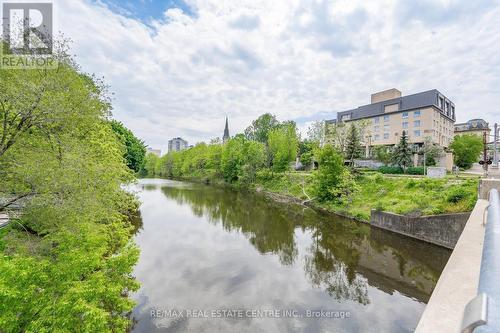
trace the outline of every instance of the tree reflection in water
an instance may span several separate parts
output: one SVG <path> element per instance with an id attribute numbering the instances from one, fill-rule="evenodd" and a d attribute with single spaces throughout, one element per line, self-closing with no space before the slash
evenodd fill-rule
<path id="1" fill-rule="evenodd" d="M 182 205 L 188 205 L 196 216 L 207 218 L 211 224 L 221 224 L 225 231 L 242 233 L 261 254 L 276 254 L 281 264 L 290 266 L 298 262 L 299 254 L 295 230 L 299 228 L 311 235 L 312 243 L 301 255 L 305 273 L 312 286 L 323 289 L 336 300 L 351 300 L 364 305 L 369 304 L 368 287 L 373 286 L 392 294 L 395 291 L 426 302 L 449 255 L 449 251 L 379 230 L 373 230 L 367 225 L 332 216 L 326 216 L 298 205 L 279 204 L 262 195 L 196 184 L 172 183 L 161 187 L 162 194 Z"/>

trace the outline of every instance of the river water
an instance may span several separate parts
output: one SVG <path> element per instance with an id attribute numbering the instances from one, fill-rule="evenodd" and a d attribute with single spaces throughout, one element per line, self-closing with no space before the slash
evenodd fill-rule
<path id="1" fill-rule="evenodd" d="M 396 332 L 413 332 L 440 274 L 450 254 L 448 250 L 338 217 L 322 214 L 298 205 L 276 203 L 259 194 L 216 188 L 204 185 L 158 179 L 143 179 L 135 186 L 141 201 L 141 217 L 135 239 L 142 252 L 134 273 L 141 284 L 141 289 L 132 296 L 138 303 L 133 312 L 135 323 L 133 332 Z"/>

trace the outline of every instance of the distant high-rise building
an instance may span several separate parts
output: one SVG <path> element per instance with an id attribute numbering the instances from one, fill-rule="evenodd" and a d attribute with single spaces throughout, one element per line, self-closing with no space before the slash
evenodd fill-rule
<path id="1" fill-rule="evenodd" d="M 160 157 L 161 155 L 161 150 L 157 149 L 153 149 L 149 147 L 147 149 L 147 153 L 151 153 L 156 155 Z"/>
<path id="2" fill-rule="evenodd" d="M 228 118 L 226 117 L 225 127 L 222 140 L 224 141 L 222 142 L 225 142 L 229 140 L 230 136 L 228 126 Z"/>
<path id="3" fill-rule="evenodd" d="M 174 138 L 168 141 L 168 150 L 169 152 L 176 151 L 180 151 L 184 150 L 188 148 L 188 142 L 185 140 L 179 137 L 175 138 Z"/>

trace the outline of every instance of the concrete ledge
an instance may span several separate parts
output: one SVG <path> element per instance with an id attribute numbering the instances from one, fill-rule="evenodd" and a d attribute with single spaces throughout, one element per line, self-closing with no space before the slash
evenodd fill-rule
<path id="1" fill-rule="evenodd" d="M 480 185 L 479 188 L 479 198 L 482 199 L 488 199 L 488 194 L 491 189 L 496 189 L 500 192 L 500 179 L 481 179 Z"/>
<path id="2" fill-rule="evenodd" d="M 420 320 L 415 332 L 420 333 L 459 333 L 464 311 L 466 305 L 470 300 L 476 296 L 478 284 L 484 236 L 483 217 L 484 212 L 488 204 L 487 200 L 478 200 L 448 262 L 445 267 L 438 281 L 427 306 Z"/>
<path id="3" fill-rule="evenodd" d="M 371 210 L 371 225 L 380 228 L 391 231 L 441 246 L 451 249 L 453 249 L 459 238 L 471 213 L 462 213 L 435 215 L 416 217 L 406 216 L 387 212 Z"/>

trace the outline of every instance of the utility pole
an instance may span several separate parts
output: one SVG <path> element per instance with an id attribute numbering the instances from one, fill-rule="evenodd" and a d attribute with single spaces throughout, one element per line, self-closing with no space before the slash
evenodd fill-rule
<path id="1" fill-rule="evenodd" d="M 492 168 L 497 169 L 499 168 L 499 163 L 498 144 L 498 125 L 496 122 L 494 125 L 494 133 L 493 138 L 494 136 L 493 147 L 494 150 L 493 155 L 493 164 Z"/>
<path id="2" fill-rule="evenodd" d="M 488 134 L 485 130 L 485 132 L 483 132 L 483 159 L 484 177 L 486 178 L 488 175 L 487 151 L 488 138 Z"/>

